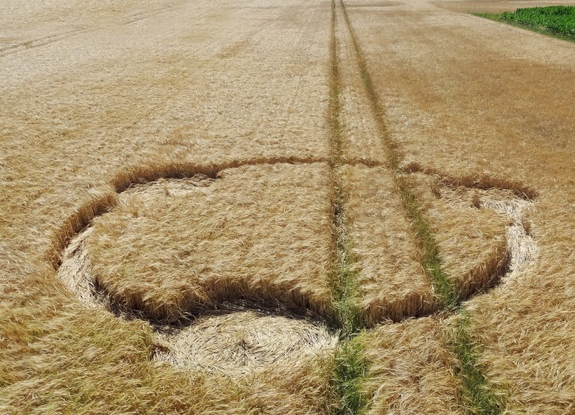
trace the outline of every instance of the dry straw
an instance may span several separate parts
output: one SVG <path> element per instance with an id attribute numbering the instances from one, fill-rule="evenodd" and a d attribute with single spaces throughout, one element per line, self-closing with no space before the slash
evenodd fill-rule
<path id="1" fill-rule="evenodd" d="M 176 325 L 163 325 L 152 321 L 152 326 L 157 333 L 155 360 L 169 362 L 179 369 L 191 372 L 202 372 L 235 377 L 251 376 L 256 372 L 264 372 L 273 368 L 290 367 L 295 362 L 312 364 L 325 358 L 334 351 L 337 337 L 329 333 L 325 327 L 288 314 L 281 316 L 276 312 L 250 311 L 249 307 L 241 306 L 230 303 L 219 304 L 220 311 L 201 316 L 196 319 L 183 321 Z M 90 256 L 85 248 L 85 242 L 95 230 L 90 227 L 76 237 L 64 251 L 62 263 L 58 270 L 58 276 L 83 304 L 94 309 L 113 311 L 117 316 L 130 319 L 139 315 L 132 310 L 115 306 L 107 294 L 95 287 Z M 167 181 L 161 186 L 172 194 L 179 191 L 189 193 L 191 189 L 178 182 Z"/>
<path id="2" fill-rule="evenodd" d="M 51 246 L 46 255 L 48 261 L 57 269 L 61 261 L 61 254 L 68 245 L 73 237 L 82 230 L 88 226 L 95 217 L 100 215 L 113 208 L 117 203 L 116 194 L 106 194 L 105 196 L 92 200 L 79 207 L 74 214 L 69 217 L 54 234 Z"/>
<path id="3" fill-rule="evenodd" d="M 193 218 L 176 208 L 173 218 L 159 217 L 167 226 L 148 229 L 197 233 L 219 221 L 211 230 L 218 237 L 228 221 L 257 212 L 252 223 L 244 223 L 234 230 L 245 243 L 239 250 L 232 249 L 234 235 L 226 234 L 229 244 L 204 262 L 228 269 L 225 277 L 236 278 L 226 259 L 256 253 L 237 278 L 250 274 L 249 293 L 278 304 L 329 310 L 331 298 L 326 270 L 331 269 L 331 195 L 320 171 L 327 170 L 327 133 L 325 127 L 325 43 L 324 10 L 313 3 L 297 1 L 271 8 L 251 8 L 258 18 L 244 20 L 244 10 L 211 0 L 174 4 L 164 0 L 99 2 L 97 6 L 76 7 L 76 1 L 59 1 L 3 9 L 0 19 L 11 38 L 26 41 L 15 53 L 2 56 L 0 139 L 0 212 L 1 303 L 0 314 L 0 413 L 29 414 L 65 413 L 84 414 L 107 413 L 300 414 L 327 413 L 330 353 L 275 366 L 238 380 L 232 376 L 176 372 L 171 365 L 151 360 L 155 347 L 154 335 L 147 322 L 125 321 L 95 308 L 85 308 L 54 275 L 65 247 L 78 268 L 59 271 L 74 277 L 99 264 L 90 249 L 96 231 L 77 244 L 70 239 L 89 225 L 121 212 L 125 197 L 137 198 L 131 186 L 165 177 L 187 177 L 199 173 L 211 176 L 226 168 L 265 164 L 321 162 L 314 166 L 262 167 L 261 175 L 239 175 L 232 183 L 235 194 L 215 195 L 198 210 L 212 217 Z M 155 265 L 156 253 L 174 252 L 182 245 L 178 239 L 165 238 L 161 249 L 141 256 Z M 289 31 L 260 23 L 279 16 Z M 168 184 L 161 198 L 185 198 Z M 89 22 L 87 31 L 76 31 L 78 22 Z M 180 313 L 171 305 L 157 314 Z M 141 303 L 152 303 L 140 286 Z M 217 289 L 227 297 L 230 291 L 222 282 Z M 95 292 L 104 291 L 94 272 Z M 145 231 L 131 240 L 148 238 L 152 233 Z M 50 27 L 35 24 L 41 21 L 53 21 Z M 177 287 L 166 279 L 166 290 Z M 63 34 L 52 39 L 46 31 Z M 132 275 L 135 286 L 143 281 Z"/>
<path id="4" fill-rule="evenodd" d="M 122 193 L 114 211 L 94 219 L 94 233 L 86 240 L 86 248 L 92 261 L 95 284 L 122 308 L 139 311 L 149 318 L 157 320 L 176 320 L 188 313 L 195 314 L 203 310 L 216 308 L 221 302 L 245 299 L 270 307 L 281 306 L 303 313 L 309 310 L 324 315 L 330 311 L 331 293 L 327 279 L 331 258 L 330 185 L 328 165 L 278 165 L 249 166 L 221 171 L 217 179 L 156 182 L 134 187 Z"/>
<path id="5" fill-rule="evenodd" d="M 464 300 L 477 293 L 488 289 L 497 284 L 509 268 L 511 253 L 507 233 L 512 221 L 507 214 L 496 212 L 481 201 L 489 197 L 517 200 L 512 192 L 504 192 L 495 190 L 483 191 L 460 186 L 446 186 L 444 181 L 436 176 L 428 176 L 418 173 L 410 175 L 411 180 L 418 192 L 422 205 L 423 213 L 426 217 L 435 237 L 442 263 L 442 268 L 458 293 L 460 299 Z"/>
<path id="6" fill-rule="evenodd" d="M 344 170 L 346 201 L 349 235 L 353 242 L 352 251 L 357 259 L 360 307 L 363 311 L 365 321 L 369 326 L 385 319 L 397 320 L 429 313 L 434 307 L 434 299 L 430 283 L 421 266 L 418 249 L 412 234 L 393 178 L 387 169 L 381 167 L 373 168 L 362 166 L 348 166 Z"/>
<path id="7" fill-rule="evenodd" d="M 410 162 L 401 168 L 407 173 L 422 173 L 435 176 L 440 177 L 442 182 L 448 185 L 455 186 L 463 186 L 469 188 L 474 188 L 486 190 L 491 189 L 499 189 L 510 190 L 517 196 L 529 200 L 534 199 L 538 196 L 538 192 L 518 181 L 504 178 L 485 175 L 477 175 L 447 176 L 444 172 L 440 173 L 439 170 L 430 167 L 424 166 L 417 162 Z"/>
<path id="8" fill-rule="evenodd" d="M 444 335 L 445 328 L 443 321 L 428 317 L 415 320 L 411 319 L 398 324 L 388 324 L 377 327 L 372 332 L 361 334 L 361 341 L 365 349 L 365 357 L 371 362 L 363 386 L 364 393 L 373 397 L 368 414 L 440 414 L 459 415 L 464 413 L 463 406 L 457 392 L 460 387 L 458 380 L 454 373 L 457 362 L 454 355 L 449 351 Z"/>
<path id="9" fill-rule="evenodd" d="M 219 387 L 227 384 L 236 395 L 228 393 L 209 404 L 200 398 L 195 405 L 206 409 L 219 405 L 230 413 L 249 406 L 265 407 L 266 413 L 279 413 L 283 410 L 308 410 L 311 402 L 317 402 L 316 410 L 323 410 L 330 404 L 324 400 L 331 395 L 327 393 L 328 372 L 337 339 L 324 328 L 303 320 L 273 315 L 264 315 L 238 309 L 232 302 L 247 299 L 240 294 L 235 298 L 233 294 L 225 298 L 233 304 L 214 303 L 222 307 L 232 307 L 226 314 L 203 317 L 187 327 L 153 325 L 158 332 L 153 355 L 158 362 L 169 362 L 178 369 L 189 373 L 193 382 L 205 386 L 217 381 Z M 199 208 L 199 213 L 209 214 L 222 209 L 215 199 L 213 189 L 222 182 L 231 181 L 235 188 L 234 199 L 224 201 L 267 211 L 274 208 L 272 192 L 292 188 L 303 203 L 309 201 L 301 191 L 311 186 L 312 194 L 321 189 L 319 200 L 330 200 L 326 165 L 303 166 L 302 178 L 298 181 L 294 166 L 245 167 L 222 172 L 214 178 L 199 174 L 183 179 L 159 180 L 128 187 L 115 201 L 118 205 L 101 217 L 91 217 L 95 225 L 86 229 L 73 239 L 63 253 L 58 275 L 66 285 L 84 304 L 114 311 L 133 319 L 143 308 L 132 309 L 133 303 L 117 297 L 94 276 L 92 255 L 88 245 L 97 232 L 102 232 L 101 221 L 116 215 L 125 220 L 143 220 L 157 212 L 158 204 L 162 207 L 161 213 L 171 212 L 170 219 L 178 218 L 173 213 L 182 208 L 186 215 L 195 212 L 185 203 L 194 198 L 197 207 L 206 197 L 213 210 Z M 331 241 L 329 216 L 320 205 L 311 207 L 322 217 L 310 217 L 323 223 L 327 232 L 327 240 Z M 292 401 L 290 389 L 299 375 L 304 384 L 296 386 L 297 394 L 305 397 L 305 406 Z M 161 238 L 167 224 L 161 222 L 159 216 L 152 216 L 157 236 Z M 168 315 L 173 319 L 191 311 L 200 312 L 202 308 L 186 308 Z M 266 228 L 257 235 L 269 235 L 270 221 L 266 218 L 259 223 Z M 148 314 L 153 320 L 166 319 L 167 314 Z M 259 183 L 268 199 L 262 201 L 257 190 Z M 279 300 L 271 304 L 287 307 L 290 303 Z M 186 224 L 184 219 L 173 222 L 180 228 Z M 259 306 L 269 303 L 266 299 L 249 298 L 254 301 L 261 300 Z M 138 233 L 142 230 L 136 227 L 123 229 Z M 143 232 L 148 240 L 155 236 L 150 232 Z M 158 246 L 157 255 L 169 244 Z M 156 289 L 155 294 L 166 288 L 165 284 Z M 272 212 L 271 220 L 277 219 L 277 212 Z M 272 395 L 281 400 L 272 404 Z M 249 181 L 254 183 L 249 189 L 244 184 Z M 244 187 L 244 194 L 237 191 L 237 187 Z M 167 234 L 172 238 L 178 232 L 172 231 Z M 282 206 L 281 210 L 285 214 L 290 210 Z M 237 398 L 244 401 L 238 408 Z M 328 255 L 331 248 L 328 244 L 326 251 Z M 278 385 L 285 385 L 278 389 L 273 389 Z M 141 281 L 133 281 L 134 286 Z M 201 393 L 196 386 L 196 394 Z"/>
<path id="10" fill-rule="evenodd" d="M 200 318 L 187 328 L 168 329 L 159 335 L 159 345 L 165 347 L 159 349 L 155 355 L 156 360 L 169 362 L 179 369 L 195 372 L 201 371 L 237 377 L 244 376 L 253 376 L 254 372 L 263 372 L 275 369 L 279 372 L 286 372 L 293 365 L 312 364 L 328 357 L 333 353 L 337 339 L 324 328 L 303 320 L 273 315 L 238 310 L 220 315 L 205 316 Z"/>
<path id="11" fill-rule="evenodd" d="M 172 220 L 141 208 L 141 199 L 163 208 L 159 200 L 183 198 L 186 192 L 168 183 L 138 193 L 133 184 L 202 173 L 213 179 L 221 169 L 268 163 L 327 162 L 327 44 L 329 11 L 313 2 L 284 2 L 276 8 L 251 8 L 248 20 L 243 9 L 212 1 L 189 2 L 170 14 L 156 14 L 165 4 L 126 0 L 100 12 L 58 1 L 8 10 L 0 16 L 15 39 L 46 34 L 38 21 L 51 21 L 66 34 L 79 19 L 100 28 L 41 46 L 34 42 L 2 57 L 0 139 L 1 226 L 0 413 L 77 413 L 323 414 L 329 411 L 330 352 L 309 361 L 269 368 L 243 378 L 178 371 L 168 364 L 152 361 L 155 336 L 147 323 L 128 321 L 80 305 L 47 268 L 60 264 L 62 249 L 96 217 L 110 241 L 97 241 L 94 233 L 77 246 L 78 269 L 61 272 L 83 272 L 89 260 L 100 267 L 99 287 L 159 318 L 173 318 L 198 306 L 178 297 L 159 307 L 162 281 L 148 274 L 158 297 L 146 297 L 145 286 L 123 286 L 109 269 L 125 259 L 139 273 L 184 245 L 178 239 L 146 240 L 145 236 L 159 230 L 212 232 L 216 238 L 224 227 L 212 226 L 215 218 L 237 220 L 239 207 L 255 180 L 256 200 L 275 200 L 273 212 L 247 208 L 246 213 L 260 212 L 261 218 L 307 216 L 294 228 L 261 222 L 244 224 L 253 234 L 308 242 L 291 251 L 266 242 L 259 255 L 278 255 L 282 277 L 291 261 L 297 281 L 278 277 L 269 262 L 254 264 L 270 282 L 248 277 L 250 293 L 299 308 L 310 306 L 320 313 L 331 308 L 330 290 L 319 283 L 333 264 L 331 210 L 334 195 L 322 181 L 330 169 L 317 165 L 305 167 L 306 176 L 296 174 L 299 167 L 265 167 L 266 177 L 235 175 L 233 196 L 212 195 L 220 210 L 204 202 L 196 219 L 175 208 Z M 364 50 L 361 70 L 371 66 L 371 98 L 378 98 L 391 134 L 414 164 L 405 171 L 442 174 L 447 189 L 462 186 L 477 189 L 465 208 L 448 205 L 428 208 L 446 264 L 463 291 L 474 292 L 473 280 L 488 275 L 452 249 L 459 240 L 493 270 L 502 236 L 525 257 L 511 255 L 512 277 L 503 286 L 468 301 L 470 338 L 480 346 L 479 360 L 493 389 L 507 401 L 506 413 L 571 413 L 575 398 L 572 338 L 574 333 L 573 234 L 570 218 L 575 217 L 573 120 L 572 46 L 441 9 L 422 1 L 376 8 L 350 7 L 350 17 Z M 393 409 L 423 413 L 431 407 L 438 413 L 453 413 L 452 359 L 439 335 L 442 322 L 424 319 L 380 327 L 366 336 L 365 349 L 373 362 L 366 390 L 374 396 L 373 412 Z M 387 178 L 372 178 L 358 165 L 359 188 L 350 190 L 350 231 L 362 238 L 353 240 L 362 271 L 374 266 L 384 248 L 414 269 L 412 242 L 395 232 L 390 239 L 381 232 L 394 229 L 378 208 L 395 213 L 397 202 L 371 192 L 378 186 L 396 192 Z M 387 262 L 367 277 L 370 298 L 362 306 L 371 320 L 410 314 L 384 296 L 402 296 L 399 290 L 375 285 L 387 280 L 395 264 Z M 348 161 L 377 165 L 382 151 L 371 147 L 374 138 L 357 133 L 344 151 Z M 515 215 L 526 207 L 488 196 L 494 186 L 507 189 L 527 201 L 539 194 L 538 207 L 527 222 Z M 238 270 L 224 260 L 239 255 L 233 235 L 223 232 L 229 243 L 208 258 L 231 282 Z M 198 309 L 215 304 L 213 298 L 246 294 L 243 286 L 227 289 L 212 279 L 204 286 L 185 283 L 194 290 L 215 287 Z M 473 245 L 467 221 L 450 223 L 454 211 L 487 230 Z M 501 233 L 502 218 L 484 212 L 490 207 L 511 211 L 513 233 Z M 351 87 L 342 107 L 349 113 L 364 100 Z M 113 234 L 119 214 L 125 215 L 127 242 Z M 135 10 L 143 10 L 137 25 L 121 25 L 112 37 L 106 27 L 133 20 Z M 207 187 L 191 186 L 205 198 L 226 180 L 225 176 Z M 364 128 L 361 114 L 348 117 L 347 131 Z M 167 274 L 165 290 L 179 290 L 175 274 Z M 400 281 L 422 285 L 418 269 Z M 110 262 L 95 249 L 111 242 Z M 197 277 L 184 266 L 177 276 Z M 418 309 L 421 299 L 408 300 L 411 309 Z M 364 238 L 382 239 L 377 249 Z M 124 244 L 134 256 L 123 259 Z M 288 190 L 275 198 L 275 187 Z M 260 24 L 278 16 L 277 24 Z M 538 255 L 527 237 L 540 246 Z M 143 224 L 146 215 L 158 222 Z"/>

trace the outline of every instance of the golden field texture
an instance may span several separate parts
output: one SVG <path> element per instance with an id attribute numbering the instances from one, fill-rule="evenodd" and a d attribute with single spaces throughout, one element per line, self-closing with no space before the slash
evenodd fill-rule
<path id="1" fill-rule="evenodd" d="M 489 1 L 273 1 L 185 0 L 137 1 L 9 0 L 0 5 L 0 414 L 180 413 L 185 414 L 386 414 L 487 413 L 468 392 L 465 352 L 485 380 L 478 387 L 497 398 L 499 414 L 566 414 L 575 407 L 574 326 L 575 164 L 573 72 L 575 45 L 461 13 L 513 9 L 516 3 Z"/>
<path id="2" fill-rule="evenodd" d="M 497 200 L 513 199 L 513 195 L 496 195 L 496 190 L 484 191 L 462 187 L 451 188 L 442 185 L 437 177 L 421 175 L 414 175 L 409 178 L 415 189 L 416 188 L 437 243 L 444 270 L 463 300 L 480 290 L 484 290 L 496 284 L 509 267 L 510 256 L 508 239 L 506 233 L 511 221 L 507 215 L 497 213 L 487 208 L 482 199 L 493 193 Z"/>
<path id="3" fill-rule="evenodd" d="M 290 371 L 290 366 L 294 364 L 303 367 L 314 364 L 313 360 L 329 360 L 338 337 L 329 334 L 325 327 L 316 326 L 305 321 L 286 317 L 280 317 L 270 314 L 257 314 L 252 311 L 234 311 L 227 314 L 208 316 L 181 330 L 160 330 L 158 335 L 160 348 L 154 357 L 156 360 L 169 362 L 178 368 L 186 370 L 214 372 L 239 377 L 265 371 L 270 372 L 278 368 Z"/>
<path id="4" fill-rule="evenodd" d="M 369 166 L 383 164 L 387 162 L 388 155 L 382 141 L 377 122 L 374 118 L 369 97 L 366 93 L 362 77 L 358 70 L 356 60 L 356 53 L 350 33 L 346 28 L 346 22 L 341 12 L 336 8 L 334 19 L 334 31 L 333 36 L 335 43 L 335 50 L 339 75 L 339 97 L 341 104 L 339 114 L 343 139 L 341 145 L 342 159 L 347 164 L 355 164 L 359 163 Z"/>
<path id="5" fill-rule="evenodd" d="M 400 320 L 404 318 L 430 313 L 434 306 L 431 284 L 424 272 L 419 261 L 419 251 L 412 235 L 409 230 L 409 223 L 403 210 L 397 187 L 389 173 L 382 167 L 371 168 L 356 166 L 349 166 L 344 172 L 346 197 L 347 201 L 346 207 L 349 235 L 354 244 L 351 249 L 356 258 L 359 269 L 357 281 L 359 286 L 360 308 L 367 324 L 371 325 L 385 319 Z"/>
<path id="6" fill-rule="evenodd" d="M 306 194 L 304 187 L 322 184 L 322 165 L 306 165 L 292 175 L 277 172 L 282 163 L 327 161 L 328 152 L 326 67 L 328 54 L 323 41 L 329 37 L 329 12 L 310 1 L 269 9 L 257 1 L 238 9 L 227 3 L 171 1 L 73 4 L 62 0 L 41 3 L 3 2 L 1 18 L 11 22 L 2 38 L 0 181 L 2 185 L 0 231 L 1 290 L 0 355 L 0 412 L 19 413 L 319 413 L 326 412 L 333 339 L 320 325 L 277 316 L 266 337 L 254 322 L 245 322 L 246 338 L 214 320 L 228 336 L 230 348 L 243 344 L 258 348 L 251 356 L 267 356 L 265 348 L 287 346 L 289 359 L 272 364 L 263 358 L 264 364 L 234 375 L 205 370 L 182 371 L 155 359 L 167 347 L 161 337 L 170 335 L 141 320 L 125 321 L 101 307 L 85 307 L 56 276 L 63 247 L 94 218 L 103 221 L 122 212 L 123 200 L 133 189 L 118 194 L 132 184 L 174 177 L 212 176 L 225 168 L 265 164 L 253 178 L 233 185 L 246 191 L 244 199 L 232 194 L 215 195 L 220 216 L 211 220 L 238 219 L 236 208 L 224 203 L 250 203 L 262 192 L 255 208 L 261 216 L 259 226 L 272 226 L 268 219 L 279 220 L 268 238 L 276 239 L 274 256 L 296 255 L 285 261 L 286 268 L 298 264 L 297 255 L 315 255 L 307 276 L 316 290 L 325 290 L 326 243 L 307 249 L 314 241 L 299 237 L 327 224 L 323 238 L 331 240 L 329 186 L 320 186 L 320 194 L 309 193 L 299 202 L 313 218 L 328 210 L 310 229 L 288 221 L 285 236 L 282 232 L 281 214 L 289 216 L 296 199 Z M 278 183 L 293 190 L 287 199 L 272 198 L 271 211 L 265 212 L 266 188 Z M 66 264 L 89 272 L 98 265 L 82 247 L 76 255 L 85 259 Z M 177 221 L 185 220 L 186 213 L 173 210 L 175 222 L 155 211 L 150 214 L 188 233 L 192 230 Z M 164 252 L 174 252 L 179 242 L 168 237 Z M 94 283 L 79 288 L 90 298 Z M 149 209 L 168 203 L 152 199 Z M 154 243 L 145 236 L 127 241 Z M 235 330 L 240 327 L 233 321 L 227 325 Z M 298 223 L 306 223 L 299 211 Z"/>
<path id="7" fill-rule="evenodd" d="M 498 287 L 484 295 L 473 298 L 465 306 L 470 312 L 471 335 L 481 351 L 479 360 L 492 387 L 503 392 L 506 400 L 505 413 L 564 414 L 572 410 L 575 397 L 572 347 L 573 317 L 573 281 L 575 232 L 571 220 L 575 198 L 573 153 L 575 121 L 571 115 L 575 97 L 572 93 L 572 70 L 575 64 L 575 45 L 447 10 L 451 9 L 477 11 L 486 5 L 513 10 L 517 6 L 512 2 L 438 2 L 434 5 L 423 1 L 397 4 L 365 12 L 359 1 L 347 1 L 348 11 L 362 45 L 378 94 L 386 112 L 387 127 L 405 156 L 403 166 L 414 161 L 447 177 L 475 177 L 478 184 L 486 177 L 497 178 L 535 190 L 539 196 L 529 214 L 530 232 L 539 249 L 539 256 Z M 533 6 L 545 3 L 529 2 Z"/>
<path id="8" fill-rule="evenodd" d="M 302 312 L 310 310 L 323 315 L 330 309 L 331 293 L 327 278 L 331 265 L 331 199 L 330 174 L 327 165 L 289 165 L 275 164 L 223 170 L 216 179 L 163 181 L 135 186 L 120 194 L 118 206 L 111 212 L 94 219 L 93 234 L 87 238 L 86 249 L 90 257 L 95 283 L 122 307 L 141 311 L 149 317 L 158 320 L 174 320 L 183 314 L 216 307 L 219 303 L 241 299 L 273 305 L 281 304 L 286 308 Z"/>
<path id="9" fill-rule="evenodd" d="M 366 358 L 370 361 L 370 368 L 363 385 L 366 393 L 374 397 L 368 414 L 403 414 L 407 413 L 464 414 L 461 398 L 457 393 L 460 387 L 458 379 L 454 374 L 456 364 L 455 358 L 446 345 L 444 332 L 446 324 L 430 317 L 408 320 L 401 324 L 389 324 L 380 326 L 369 333 L 362 334 L 358 341 L 364 345 Z"/>

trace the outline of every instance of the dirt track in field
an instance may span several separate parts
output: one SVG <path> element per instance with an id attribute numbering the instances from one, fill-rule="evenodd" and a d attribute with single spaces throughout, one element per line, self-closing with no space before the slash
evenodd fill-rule
<path id="1" fill-rule="evenodd" d="M 28 325 L 37 318 L 64 320 L 86 312 L 58 281 L 47 259 L 83 226 L 66 231 L 63 226 L 83 206 L 112 197 L 143 166 L 169 171 L 173 165 L 197 166 L 215 172 L 243 165 L 277 167 L 272 179 L 263 173 L 260 181 L 290 181 L 299 164 L 318 165 L 318 183 L 329 183 L 328 170 L 339 177 L 349 197 L 349 230 L 364 273 L 359 303 L 379 321 L 432 313 L 431 286 L 420 271 L 406 222 L 376 209 L 400 210 L 389 160 L 397 156 L 400 168 L 415 164 L 443 179 L 469 177 L 516 185 L 538 194 L 535 208 L 524 218 L 514 218 L 515 231 L 537 243 L 523 269 L 513 265 L 513 278 L 487 294 L 471 299 L 465 306 L 471 313 L 471 332 L 482 351 L 480 361 L 491 384 L 505 391 L 509 413 L 562 413 L 575 403 L 573 337 L 575 247 L 575 117 L 575 45 L 472 16 L 466 12 L 511 10 L 550 2 L 444 1 L 277 1 L 185 0 L 137 1 L 10 0 L 0 3 L 0 302 L 11 320 Z M 461 404 L 452 398 L 454 364 L 445 353 L 444 320 L 410 322 L 407 329 L 385 325 L 370 334 L 369 356 L 386 356 L 375 363 L 371 389 L 374 410 L 416 411 L 418 403 L 431 412 L 462 413 Z M 9 323 L 0 324 L 0 349 L 15 362 L 5 366 L 17 374 L 0 383 L 6 385 L 7 407 L 29 395 L 27 388 L 39 389 L 39 400 L 67 387 L 49 382 L 50 370 L 31 375 L 47 359 L 41 347 L 23 350 L 11 345 L 30 341 L 12 338 Z M 301 262 L 307 278 L 303 292 L 326 286 L 330 247 L 307 246 L 305 255 L 290 257 L 288 236 L 281 224 L 273 223 L 274 258 L 278 255 L 288 265 L 281 269 L 266 257 L 265 249 L 253 242 L 261 256 L 259 266 L 272 282 L 266 294 L 273 296 L 274 279 L 285 280 L 275 272 Z M 436 223 L 463 229 L 443 236 L 454 269 L 468 271 L 484 264 L 457 250 L 459 240 L 494 247 L 474 233 L 478 223 L 448 222 L 448 212 Z M 335 157 L 330 102 L 333 87 L 331 42 L 335 38 L 339 69 L 341 144 Z M 421 355 L 408 360 L 411 366 L 399 375 L 396 368 L 404 349 L 425 348 L 426 338 L 441 357 L 434 367 Z M 361 80 L 361 62 L 369 72 L 382 114 L 374 114 L 374 103 Z M 269 192 L 279 215 L 294 195 Z M 423 367 L 430 372 L 428 380 L 417 379 L 402 391 L 403 377 L 412 379 Z M 309 408 L 290 407 L 289 397 L 274 409 L 306 412 Z M 397 351 L 388 340 L 389 332 L 406 340 Z M 440 386 L 419 403 L 426 382 Z M 240 204 L 253 197 L 248 176 Z M 327 219 L 317 240 L 328 243 L 329 225 Z M 290 238 L 312 227 L 302 224 L 290 228 Z M 504 238 L 503 225 L 493 226 L 493 240 Z M 331 298 L 317 300 L 323 313 L 331 306 Z M 45 317 L 31 315 L 29 307 L 48 310 Z M 483 206 L 500 206 L 486 193 Z M 464 205 L 469 219 L 484 217 Z M 398 300 L 407 311 L 389 312 Z M 397 145 L 397 155 L 384 143 L 387 138 Z M 384 389 L 377 379 L 389 379 L 389 391 Z M 389 271 L 399 264 L 407 276 Z M 319 202 L 313 213 L 330 210 Z M 226 262 L 232 279 L 238 270 Z M 237 209 L 231 196 L 227 209 Z M 327 201 L 333 189 L 325 189 Z"/>

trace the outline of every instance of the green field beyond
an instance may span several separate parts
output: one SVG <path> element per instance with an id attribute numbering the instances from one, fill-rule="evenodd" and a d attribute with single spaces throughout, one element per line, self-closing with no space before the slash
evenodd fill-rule
<path id="1" fill-rule="evenodd" d="M 498 14 L 477 14 L 480 16 L 516 25 L 540 32 L 572 40 L 575 40 L 575 6 L 549 6 L 547 7 L 520 8 L 513 12 L 505 12 Z"/>

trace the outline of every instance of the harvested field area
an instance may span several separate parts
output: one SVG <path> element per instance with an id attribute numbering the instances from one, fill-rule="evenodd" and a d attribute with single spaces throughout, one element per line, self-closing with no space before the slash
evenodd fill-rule
<path id="1" fill-rule="evenodd" d="M 227 0 L 96 1 L 56 0 L 33 2 L 9 0 L 0 4 L 0 414 L 172 413 L 177 414 L 567 414 L 575 407 L 573 332 L 575 245 L 575 163 L 573 71 L 575 67 L 575 45 L 470 15 L 514 10 L 518 2 L 478 1 L 248 0 L 240 3 Z M 522 7 L 544 4 L 527 0 Z"/>

